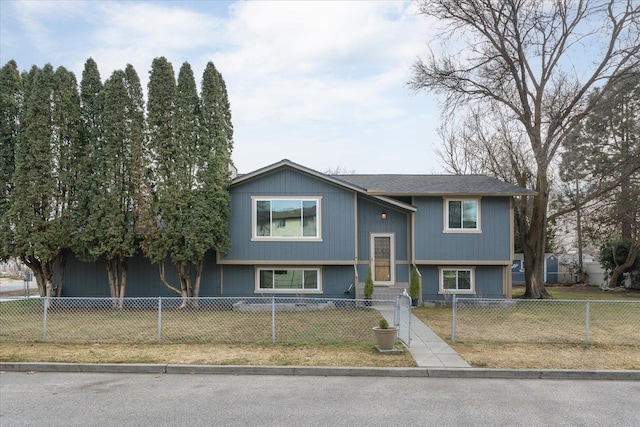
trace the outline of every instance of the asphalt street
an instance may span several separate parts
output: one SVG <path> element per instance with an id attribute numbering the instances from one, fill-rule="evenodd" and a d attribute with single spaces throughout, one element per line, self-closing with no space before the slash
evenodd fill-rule
<path id="1" fill-rule="evenodd" d="M 0 373 L 0 426 L 218 426 L 389 426 L 412 425 L 467 426 L 638 426 L 640 422 L 640 381 L 614 381 L 378 377 L 249 375 L 155 374 L 28 372 L 7 372 Z"/>

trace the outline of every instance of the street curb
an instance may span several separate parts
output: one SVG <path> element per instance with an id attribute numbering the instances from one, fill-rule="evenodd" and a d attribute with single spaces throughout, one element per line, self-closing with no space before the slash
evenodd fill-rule
<path id="1" fill-rule="evenodd" d="M 45 363 L 0 362 L 0 371 L 33 373 L 42 372 L 126 373 L 135 374 L 207 374 L 230 375 L 272 375 L 295 376 L 340 376 L 450 378 L 505 379 L 548 379 L 640 381 L 640 371 L 632 370 L 545 370 L 531 369 L 519 370 L 464 368 L 393 368 L 364 367 L 317 367 L 295 366 L 251 366 L 217 365 L 149 364 L 98 364 L 66 363 Z"/>

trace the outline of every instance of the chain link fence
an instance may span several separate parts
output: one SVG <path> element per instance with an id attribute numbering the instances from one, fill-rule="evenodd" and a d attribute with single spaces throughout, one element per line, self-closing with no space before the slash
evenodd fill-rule
<path id="1" fill-rule="evenodd" d="M 381 311 L 394 311 L 396 301 L 339 299 L 260 297 L 252 298 L 164 298 L 27 298 L 0 302 L 0 342 L 99 343 L 241 343 L 322 344 L 375 342 L 371 327 L 377 326 L 382 316 Z"/>
<path id="2" fill-rule="evenodd" d="M 454 298 L 452 308 L 452 342 L 461 341 L 559 343 L 609 344 L 622 345 L 640 345 L 640 301 L 584 300 L 512 300 L 468 298 Z"/>

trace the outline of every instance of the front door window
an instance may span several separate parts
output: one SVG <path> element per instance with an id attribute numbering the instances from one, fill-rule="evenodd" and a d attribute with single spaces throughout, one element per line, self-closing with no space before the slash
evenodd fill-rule
<path id="1" fill-rule="evenodd" d="M 395 250 L 394 245 L 394 236 L 391 234 L 372 234 L 373 269 L 374 283 L 379 284 L 394 284 L 394 270 L 395 258 L 394 254 Z"/>

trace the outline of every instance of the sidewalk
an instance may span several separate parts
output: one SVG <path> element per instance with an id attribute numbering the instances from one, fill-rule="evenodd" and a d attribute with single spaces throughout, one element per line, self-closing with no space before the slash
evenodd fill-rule
<path id="1" fill-rule="evenodd" d="M 411 322 L 411 340 L 409 350 L 419 367 L 467 368 L 471 366 L 461 357 L 454 350 L 419 319 L 412 313 Z"/>
<path id="2" fill-rule="evenodd" d="M 408 349 L 415 360 L 418 367 L 435 368 L 470 368 L 470 365 L 418 318 L 412 314 L 411 317 L 411 338 L 410 345 Z M 393 310 L 380 310 L 380 312 L 387 320 L 392 325 L 395 317 Z"/>

